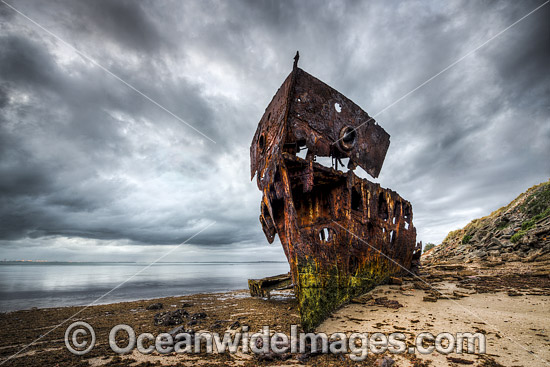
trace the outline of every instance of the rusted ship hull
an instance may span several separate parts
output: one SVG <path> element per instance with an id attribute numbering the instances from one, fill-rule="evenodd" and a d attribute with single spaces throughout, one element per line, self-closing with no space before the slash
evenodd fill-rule
<path id="1" fill-rule="evenodd" d="M 338 92 L 298 68 L 294 69 L 277 93 L 263 116 L 251 146 L 251 162 L 252 176 L 258 174 L 258 186 L 263 193 L 260 222 L 270 244 L 278 234 L 290 266 L 292 279 L 300 310 L 302 325 L 305 330 L 311 330 L 326 318 L 330 312 L 352 298 L 384 282 L 391 276 L 411 267 L 416 245 L 416 229 L 412 225 L 412 205 L 396 193 L 355 175 L 352 169 L 358 164 L 376 178 L 380 170 L 389 144 L 389 135 L 355 104 Z M 348 158 L 350 171 L 344 172 L 315 163 L 315 156 L 330 156 L 335 159 Z M 297 156 L 298 151 L 308 148 L 306 159 Z"/>
<path id="2" fill-rule="evenodd" d="M 329 313 L 342 304 L 384 282 L 391 276 L 410 268 L 415 247 L 416 231 L 412 224 L 412 211 L 410 203 L 391 190 L 383 189 L 377 184 L 358 178 L 351 170 L 345 173 L 284 153 L 283 163 L 278 166 L 278 174 L 273 186 L 279 188 L 272 197 L 264 195 L 260 220 L 268 238 L 278 233 L 291 268 L 292 277 L 299 303 L 303 329 L 310 330 L 319 324 Z M 304 193 L 304 181 L 311 175 L 314 183 L 310 191 Z"/>

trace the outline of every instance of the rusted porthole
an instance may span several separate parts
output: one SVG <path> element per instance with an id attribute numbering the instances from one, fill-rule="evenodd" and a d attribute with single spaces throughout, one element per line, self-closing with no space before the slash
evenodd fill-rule
<path id="1" fill-rule="evenodd" d="M 351 150 L 355 145 L 357 138 L 357 134 L 356 130 L 349 126 L 346 126 L 341 129 L 339 138 L 340 146 L 345 150 Z"/>

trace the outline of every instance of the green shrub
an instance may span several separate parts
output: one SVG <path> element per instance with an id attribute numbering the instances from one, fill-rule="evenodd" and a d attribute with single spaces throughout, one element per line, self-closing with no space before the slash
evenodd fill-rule
<path id="1" fill-rule="evenodd" d="M 435 247 L 435 244 L 431 243 L 427 243 L 424 247 L 423 253 L 425 253 L 431 249 Z"/>
<path id="2" fill-rule="evenodd" d="M 550 216 L 550 208 L 547 208 L 547 209 L 540 213 L 534 216 L 529 220 L 526 221 L 522 223 L 521 228 L 523 230 L 528 230 L 534 227 L 535 227 L 536 222 L 537 222 L 542 219 L 547 217 Z"/>
<path id="3" fill-rule="evenodd" d="M 520 230 L 511 237 L 511 242 L 516 243 L 518 242 L 520 238 L 521 238 L 525 235 L 526 231 L 524 230 Z"/>
<path id="4" fill-rule="evenodd" d="M 470 239 L 471 241 L 472 236 L 470 235 L 465 235 L 462 240 L 462 244 L 466 244 L 469 243 Z"/>
<path id="5" fill-rule="evenodd" d="M 521 226 L 521 229 L 525 231 L 526 231 L 534 227 L 535 225 L 535 221 L 531 220 L 523 222 Z"/>

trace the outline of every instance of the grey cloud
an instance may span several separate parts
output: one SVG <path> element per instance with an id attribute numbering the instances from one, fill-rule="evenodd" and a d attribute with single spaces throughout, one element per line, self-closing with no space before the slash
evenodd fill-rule
<path id="1" fill-rule="evenodd" d="M 181 243 L 212 221 L 217 223 L 192 241 L 199 248 L 256 248 L 265 242 L 258 220 L 260 194 L 248 175 L 248 147 L 258 121 L 274 93 L 290 71 L 295 50 L 301 50 L 300 66 L 350 97 L 372 115 L 381 110 L 540 4 L 536 2 L 347 2 L 212 1 L 175 3 L 110 1 L 38 3 L 16 0 L 13 5 L 217 142 L 213 144 L 109 74 L 80 57 L 6 7 L 0 7 L 3 18 L 0 54 L 0 235 L 5 247 L 51 246 L 52 238 L 126 242 L 140 246 Z M 545 7 L 377 117 L 377 121 L 392 135 L 390 148 L 378 183 L 396 190 L 412 202 L 420 240 L 439 242 L 445 233 L 510 201 L 524 189 L 550 177 L 548 115 L 550 43 L 547 21 L 550 7 Z"/>
<path id="2" fill-rule="evenodd" d="M 156 27 L 151 21 L 145 9 L 153 4 L 131 1 L 115 1 L 101 0 L 90 2 L 91 1 L 65 2 L 64 5 L 68 5 L 68 12 L 73 20 L 75 15 L 81 19 L 77 26 L 83 25 L 85 31 L 99 32 L 102 37 L 113 37 L 118 43 L 123 44 L 130 48 L 144 51 L 148 53 L 158 51 L 160 46 L 164 45 L 163 39 Z"/>
<path id="3" fill-rule="evenodd" d="M 58 84 L 56 76 L 53 72 L 54 66 L 49 54 L 33 40 L 16 35 L 4 36 L 0 38 L 0 62 L 2 66 L 2 77 L 7 82 L 17 83 L 18 86 L 24 86 L 28 88 L 37 88 L 50 87 Z"/>

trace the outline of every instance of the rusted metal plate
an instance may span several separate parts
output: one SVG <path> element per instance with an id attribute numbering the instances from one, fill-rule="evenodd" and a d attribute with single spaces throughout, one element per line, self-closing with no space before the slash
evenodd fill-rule
<path id="1" fill-rule="evenodd" d="M 316 156 L 330 156 L 336 158 L 348 158 L 356 165 L 361 167 L 375 178 L 379 175 L 390 141 L 390 135 L 357 105 L 339 92 L 297 67 L 287 78 L 267 108 L 260 122 L 251 146 L 251 178 L 257 173 L 260 181 L 268 172 L 267 165 L 277 153 L 283 150 L 294 153 L 306 147 Z"/>
<path id="2" fill-rule="evenodd" d="M 298 68 L 295 63 L 294 70 L 287 78 L 264 113 L 251 145 L 251 173 L 258 175 L 258 187 L 263 193 L 259 220 L 269 242 L 278 234 L 290 265 L 292 280 L 299 303 L 303 329 L 310 330 L 320 323 L 333 309 L 406 269 L 410 269 L 418 254 L 415 229 L 412 222 L 412 205 L 395 192 L 356 176 L 351 169 L 347 173 L 315 163 L 314 156 L 330 156 L 334 158 L 350 158 L 352 168 L 356 163 L 375 177 L 380 172 L 389 144 L 389 135 L 355 104 L 335 90 Z M 305 159 L 296 156 L 300 149 L 307 147 L 309 152 Z M 355 133 L 353 139 L 346 136 L 351 130 Z"/>
<path id="3" fill-rule="evenodd" d="M 289 131 L 284 144 L 296 143 L 298 145 L 304 144 L 317 156 L 331 156 L 337 158 L 349 158 L 357 165 L 361 167 L 373 177 L 378 177 L 390 142 L 390 135 L 372 119 L 369 115 L 353 102 L 339 92 L 302 70 L 296 69 L 296 82 L 293 90 L 288 119 Z M 348 138 L 343 139 L 347 132 Z"/>

